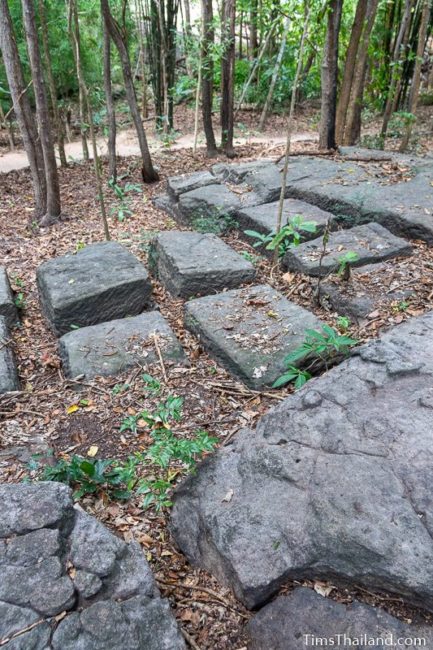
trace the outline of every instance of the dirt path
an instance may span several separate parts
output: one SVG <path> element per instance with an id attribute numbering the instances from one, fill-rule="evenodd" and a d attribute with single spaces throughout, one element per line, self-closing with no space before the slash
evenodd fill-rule
<path id="1" fill-rule="evenodd" d="M 266 134 L 262 135 L 253 135 L 236 137 L 234 141 L 235 145 L 262 144 L 269 146 L 269 151 L 285 143 L 286 139 L 285 135 L 273 134 Z M 23 149 L 0 155 L 0 174 L 28 167 L 27 155 Z M 119 133 L 117 139 L 117 154 L 123 157 L 140 154 L 139 148 L 134 129 L 128 129 Z M 165 149 L 175 150 L 193 147 L 194 138 L 193 134 L 184 134 L 168 147 L 159 139 L 151 135 L 149 139 L 149 145 L 152 152 Z M 66 144 L 66 150 L 67 160 L 76 161 L 82 160 L 82 154 L 81 141 L 77 140 Z M 313 141 L 317 140 L 315 134 L 305 132 L 292 135 L 292 142 Z M 98 148 L 101 155 L 107 155 L 107 142 L 105 138 L 98 138 Z M 199 148 L 204 146 L 204 138 L 201 133 L 198 143 Z"/>

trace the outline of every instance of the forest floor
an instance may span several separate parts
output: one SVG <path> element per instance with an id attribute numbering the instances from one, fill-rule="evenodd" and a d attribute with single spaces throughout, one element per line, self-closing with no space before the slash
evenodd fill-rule
<path id="1" fill-rule="evenodd" d="M 86 455 L 91 447 L 97 449 L 97 458 L 124 458 L 136 451 L 145 449 L 150 439 L 144 422 L 135 434 L 120 430 L 121 420 L 144 409 L 152 410 L 170 394 L 184 397 L 183 417 L 175 432 L 187 436 L 204 428 L 224 445 L 240 428 L 252 426 L 261 415 L 291 392 L 290 388 L 277 391 L 254 392 L 233 379 L 206 354 L 192 335 L 183 328 L 182 301 L 173 299 L 158 282 L 153 281 L 156 301 L 180 340 L 191 362 L 190 367 L 169 369 L 166 382 L 164 367 L 153 368 L 152 374 L 162 385 L 158 395 L 145 390 L 140 369 L 113 378 L 98 378 L 76 385 L 64 378 L 57 352 L 57 340 L 49 330 L 40 310 L 35 277 L 37 267 L 45 260 L 77 250 L 84 245 L 104 239 L 91 162 L 74 162 L 70 167 L 59 171 L 63 206 L 63 219 L 50 229 L 36 229 L 32 223 L 32 192 L 28 169 L 0 174 L 0 261 L 7 269 L 15 290 L 23 294 L 22 323 L 12 332 L 23 389 L 21 393 L 0 397 L 0 482 L 17 482 L 36 474 L 29 466 L 32 456 L 52 450 L 53 459 L 68 458 L 73 454 Z M 142 510 L 139 497 L 123 502 L 110 502 L 103 496 L 81 499 L 81 506 L 127 540 L 134 538 L 141 544 L 164 596 L 169 597 L 181 627 L 192 639 L 194 649 L 239 650 L 245 647 L 243 625 L 251 615 L 231 593 L 206 572 L 192 567 L 173 545 L 168 528 L 169 511 Z M 122 157 L 119 162 L 119 173 L 125 181 L 141 186 L 142 191 L 128 194 L 131 215 L 123 221 L 118 221 L 119 201 L 109 189 L 106 194 L 112 239 L 121 242 L 146 264 L 149 240 L 158 231 L 179 227 L 168 215 L 152 205 L 152 198 L 164 192 L 166 177 L 208 168 L 225 157 L 208 160 L 201 149 L 194 156 L 190 150 L 165 147 L 155 152 L 154 159 L 161 176 L 160 183 L 143 187 L 140 181 L 140 163 L 136 156 Z M 353 323 L 349 332 L 361 341 L 375 337 L 381 330 L 432 308 L 431 269 L 433 265 L 433 251 L 421 242 L 413 242 L 418 254 L 404 260 L 400 268 L 413 285 L 414 294 L 404 312 L 389 303 L 380 307 L 371 319 L 360 327 Z M 236 249 L 257 256 L 258 282 L 267 282 L 335 327 L 338 315 L 316 306 L 313 299 L 316 281 L 301 275 L 283 274 L 232 232 L 223 238 Z M 241 160 L 282 155 L 284 144 L 270 143 L 270 134 L 284 135 L 283 121 L 276 118 L 268 127 L 266 142 L 244 144 L 236 148 Z M 331 585 L 332 596 L 346 603 L 355 598 L 383 605 L 389 611 L 407 619 L 415 614 L 399 601 L 361 590 L 337 589 Z M 310 142 L 294 142 L 293 151 L 317 148 L 312 127 L 301 118 L 296 125 L 295 133 L 311 132 Z M 315 582 L 314 588 L 328 591 L 329 585 Z M 433 150 L 432 141 L 424 139 L 423 144 Z M 103 172 L 107 182 L 107 167 L 104 161 Z"/>

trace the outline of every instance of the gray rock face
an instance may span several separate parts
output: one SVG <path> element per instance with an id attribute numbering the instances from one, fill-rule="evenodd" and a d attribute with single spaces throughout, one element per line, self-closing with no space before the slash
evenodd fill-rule
<path id="1" fill-rule="evenodd" d="M 364 155 L 358 150 L 357 155 L 361 162 L 327 160 L 310 157 L 301 157 L 291 161 L 287 185 L 289 196 L 311 202 L 338 215 L 349 215 L 357 223 L 376 221 L 395 233 L 430 242 L 433 242 L 433 186 L 433 165 L 431 159 L 413 158 L 405 156 L 402 161 L 409 172 L 403 175 L 401 181 L 390 183 L 389 178 L 382 171 L 380 163 L 367 165 L 362 162 L 367 157 L 372 158 L 371 151 Z"/>
<path id="2" fill-rule="evenodd" d="M 255 278 L 256 272 L 252 264 L 246 260 L 219 238 L 212 234 L 202 234 L 193 232 L 169 231 L 160 233 L 153 241 L 150 247 L 149 256 L 151 267 L 159 279 L 172 295 L 184 298 L 201 295 L 205 295 L 236 287 Z"/>
<path id="3" fill-rule="evenodd" d="M 5 392 L 19 390 L 20 388 L 15 359 L 15 355 L 11 346 L 12 342 L 9 330 L 5 316 L 0 315 L 0 394 Z"/>
<path id="4" fill-rule="evenodd" d="M 186 359 L 182 348 L 175 335 L 166 321 L 159 312 L 153 311 L 130 318 L 120 319 L 72 331 L 62 336 L 59 341 L 59 351 L 67 377 L 74 377 L 82 375 L 88 378 L 98 375 L 108 376 L 116 374 L 138 363 L 142 365 L 156 363 L 158 359 L 155 336 L 162 356 L 166 362 L 184 363 Z"/>
<path id="5" fill-rule="evenodd" d="M 279 201 L 263 204 L 256 206 L 242 209 L 237 211 L 236 218 L 242 231 L 247 230 L 253 230 L 263 234 L 268 234 L 276 231 L 278 216 Z M 302 232 L 304 240 L 312 239 L 323 233 L 323 231 L 328 221 L 332 224 L 335 220 L 335 216 L 330 213 L 305 202 L 294 199 L 285 199 L 283 205 L 283 215 L 282 225 L 285 225 L 293 216 L 302 216 L 304 221 L 314 221 L 317 225 L 316 233 Z M 248 238 L 250 242 L 252 238 Z"/>
<path id="6" fill-rule="evenodd" d="M 408 645 L 430 648 L 433 644 L 433 628 L 423 625 L 408 625 L 380 609 L 356 601 L 348 605 L 342 604 L 321 596 L 307 588 L 298 588 L 286 596 L 281 596 L 261 610 L 247 625 L 247 631 L 249 638 L 248 650 L 298 650 L 322 646 L 335 647 L 356 647 L 366 650 L 370 648 L 380 650 L 385 647 L 392 647 L 397 643 L 397 639 L 408 639 Z M 424 640 L 416 643 L 417 639 Z"/>
<path id="7" fill-rule="evenodd" d="M 151 292 L 151 286 L 146 269 L 132 254 L 119 244 L 114 242 L 104 242 L 87 246 L 76 254 L 52 259 L 42 264 L 37 271 L 37 280 L 40 298 L 44 312 L 54 332 L 59 336 L 71 331 L 71 326 L 82 327 L 141 313 L 149 303 Z"/>
<path id="8" fill-rule="evenodd" d="M 0 526 L 0 640 L 8 639 L 40 620 L 39 625 L 9 641 L 5 647 L 17 650 L 116 650 L 121 647 L 130 650 L 183 650 L 185 646 L 166 601 L 161 600 L 149 567 L 138 545 L 134 542 L 127 544 L 110 533 L 104 526 L 82 511 L 73 507 L 70 489 L 58 483 L 39 483 L 32 485 L 0 485 L 0 504 L 2 515 Z M 64 611 L 68 613 L 58 624 L 50 618 Z"/>
<path id="9" fill-rule="evenodd" d="M 320 322 L 312 313 L 289 301 L 280 293 L 268 285 L 260 285 L 243 289 L 232 290 L 213 296 L 208 296 L 188 302 L 185 306 L 185 326 L 199 336 L 204 348 L 229 371 L 253 388 L 258 388 L 272 384 L 286 369 L 284 358 L 303 342 L 306 329 L 320 329 Z"/>
<path id="10" fill-rule="evenodd" d="M 433 498 L 431 489 L 433 388 L 433 311 L 390 330 L 378 340 L 359 349 L 357 354 L 308 384 L 262 418 L 255 431 L 247 430 L 237 435 L 232 444 L 209 457 L 194 476 L 185 481 L 176 493 L 172 519 L 172 530 L 178 544 L 191 562 L 207 569 L 233 588 L 240 599 L 250 608 L 266 601 L 287 579 L 316 578 L 362 585 L 367 588 L 392 592 L 433 611 Z"/>
<path id="11" fill-rule="evenodd" d="M 202 172 L 195 172 L 191 174 L 187 174 L 182 176 L 170 177 L 167 182 L 168 195 L 176 201 L 182 193 L 188 192 L 209 185 L 214 185 L 217 181 L 214 175 L 207 171 Z"/>
<path id="12" fill-rule="evenodd" d="M 18 311 L 15 304 L 13 295 L 8 276 L 4 267 L 0 267 L 0 316 L 4 317 L 8 326 L 11 327 L 18 321 Z"/>
<path id="13" fill-rule="evenodd" d="M 312 276 L 325 275 L 337 271 L 343 256 L 350 251 L 357 255 L 356 261 L 351 262 L 351 266 L 355 267 L 378 262 L 399 256 L 411 255 L 412 249 L 411 244 L 394 235 L 377 223 L 370 223 L 345 230 L 336 231 L 330 234 L 325 255 L 320 264 L 320 259 L 323 246 L 322 238 L 318 238 L 301 244 L 297 247 L 292 248 L 287 251 L 283 259 L 283 264 L 290 270 L 305 273 Z"/>
<path id="14" fill-rule="evenodd" d="M 179 196 L 178 207 L 181 217 L 185 219 L 187 223 L 193 224 L 198 219 L 205 217 L 219 219 L 223 217 L 232 216 L 241 205 L 239 196 L 229 190 L 225 185 L 213 184 L 184 193 Z"/>
<path id="15" fill-rule="evenodd" d="M 273 164 L 271 160 L 263 158 L 259 160 L 240 163 L 234 163 L 230 164 L 224 163 L 218 163 L 212 167 L 212 173 L 215 177 L 220 179 L 225 182 L 236 184 L 244 182 L 246 176 L 251 173 L 256 173 L 266 167 L 271 163 Z"/>

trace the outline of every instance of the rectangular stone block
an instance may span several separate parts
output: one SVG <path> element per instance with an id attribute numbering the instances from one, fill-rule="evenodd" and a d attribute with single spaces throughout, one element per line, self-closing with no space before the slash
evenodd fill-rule
<path id="1" fill-rule="evenodd" d="M 13 294 L 5 267 L 0 267 L 0 316 L 4 317 L 8 326 L 14 325 L 18 320 L 18 311 L 15 304 Z"/>
<path id="2" fill-rule="evenodd" d="M 345 253 L 354 252 L 357 256 L 356 260 L 351 261 L 350 265 L 354 267 L 380 262 L 394 257 L 410 255 L 412 251 L 411 245 L 406 241 L 394 235 L 377 223 L 369 223 L 346 230 L 342 230 L 331 233 L 326 248 L 326 253 L 320 262 L 323 246 L 322 237 L 301 244 L 287 251 L 283 259 L 284 266 L 290 270 L 304 273 L 311 276 L 324 276 L 337 271 Z"/>
<path id="3" fill-rule="evenodd" d="M 188 329 L 198 336 L 206 351 L 230 372 L 250 387 L 256 389 L 271 385 L 286 369 L 284 358 L 296 349 L 305 340 L 305 329 L 320 329 L 321 323 L 315 315 L 285 298 L 282 294 L 268 285 L 260 285 L 241 289 L 232 290 L 213 296 L 208 296 L 188 302 L 185 306 L 185 324 Z"/>
<path id="4" fill-rule="evenodd" d="M 11 343 L 11 337 L 5 316 L 0 315 L 0 394 L 6 392 L 19 390 L 20 388 L 15 358 Z"/>
<path id="5" fill-rule="evenodd" d="M 229 246 L 215 235 L 192 232 L 168 231 L 159 234 L 151 243 L 149 254 L 150 269 L 172 295 L 184 298 L 215 293 L 227 289 L 231 289 L 253 280 L 256 274 L 254 266 L 237 253 Z"/>
<path id="6" fill-rule="evenodd" d="M 167 190 L 169 195 L 172 199 L 177 200 L 181 194 L 190 191 L 213 184 L 218 182 L 214 175 L 210 172 L 206 171 L 201 171 L 188 174 L 168 178 L 167 185 Z"/>
<path id="7" fill-rule="evenodd" d="M 241 205 L 240 197 L 223 185 L 217 184 L 213 184 L 184 193 L 179 196 L 178 208 L 181 216 L 187 223 L 192 224 L 198 219 L 205 217 L 219 219 L 232 216 Z"/>
<path id="8" fill-rule="evenodd" d="M 44 313 L 54 332 L 59 335 L 69 332 L 73 326 L 82 327 L 141 313 L 149 304 L 152 289 L 147 271 L 138 259 L 117 242 L 104 242 L 86 246 L 76 254 L 72 254 L 52 259 L 42 264 L 37 271 L 37 280 L 40 298 Z"/>
<path id="9" fill-rule="evenodd" d="M 279 200 L 271 203 L 267 203 L 252 207 L 244 208 L 237 211 L 236 216 L 240 229 L 243 234 L 245 230 L 252 230 L 266 235 L 276 231 L 278 220 Z M 316 223 L 316 233 L 302 232 L 303 238 L 307 240 L 314 238 L 323 233 L 325 226 L 329 220 L 332 225 L 336 219 L 334 215 L 315 206 L 306 202 L 294 199 L 285 199 L 283 204 L 282 225 L 286 225 L 290 219 L 296 216 L 301 216 L 304 221 L 312 221 Z M 252 238 L 245 235 L 248 241 L 253 242 Z"/>
<path id="10" fill-rule="evenodd" d="M 165 362 L 186 363 L 186 358 L 182 348 L 175 335 L 166 321 L 159 312 L 153 311 L 133 317 L 111 321 L 73 331 L 62 336 L 59 341 L 59 350 L 65 372 L 68 377 L 75 377 L 81 375 L 89 378 L 99 375 L 104 376 L 115 375 L 136 364 L 145 365 L 158 363 L 158 347 Z"/>

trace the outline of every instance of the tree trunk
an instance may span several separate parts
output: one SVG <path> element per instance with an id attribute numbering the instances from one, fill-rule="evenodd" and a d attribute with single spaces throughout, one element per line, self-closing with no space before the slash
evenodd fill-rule
<path id="1" fill-rule="evenodd" d="M 154 182 L 159 180 L 159 176 L 153 167 L 144 128 L 142 123 L 132 78 L 131 66 L 128 51 L 125 44 L 120 27 L 114 19 L 109 8 L 108 0 L 101 0 L 101 10 L 108 31 L 118 51 L 121 62 L 124 81 L 127 98 L 131 114 L 137 133 L 143 163 L 142 172 L 143 182 Z"/>
<path id="2" fill-rule="evenodd" d="M 285 49 L 288 31 L 291 23 L 290 18 L 286 18 L 280 47 L 274 68 L 268 93 L 261 115 L 259 122 L 259 131 L 262 131 L 264 128 L 268 112 L 270 108 L 275 87 L 282 61 Z"/>
<path id="3" fill-rule="evenodd" d="M 251 0 L 250 5 L 251 8 L 250 11 L 249 29 L 250 33 L 250 51 L 249 53 L 250 59 L 255 59 L 257 55 L 258 51 L 258 33 L 257 28 L 258 0 Z"/>
<path id="4" fill-rule="evenodd" d="M 334 149 L 336 145 L 336 139 L 335 141 L 337 87 L 338 75 L 338 55 L 339 37 L 343 0 L 329 0 L 328 7 L 328 24 L 323 58 L 321 79 L 322 85 L 322 101 L 321 120 L 319 132 L 319 147 L 325 149 Z"/>
<path id="5" fill-rule="evenodd" d="M 340 144 L 343 139 L 346 118 L 350 97 L 356 62 L 359 45 L 364 25 L 367 8 L 368 0 L 358 0 L 349 43 L 345 58 L 345 62 L 343 78 L 337 107 L 336 122 L 336 141 Z"/>
<path id="6" fill-rule="evenodd" d="M 0 101 L 0 128 L 4 128 L 6 130 L 9 142 L 9 147 L 10 151 L 14 151 L 15 147 L 15 146 L 12 129 L 5 118 L 4 112 Z"/>
<path id="7" fill-rule="evenodd" d="M 427 32 L 431 10 L 431 0 L 423 0 L 421 20 L 418 36 L 418 40 L 415 64 L 413 74 L 408 107 L 409 112 L 415 115 L 417 109 L 420 86 L 421 74 L 421 69 L 427 37 Z M 409 143 L 412 130 L 412 122 L 408 122 L 405 134 L 400 145 L 400 151 L 404 153 Z"/>
<path id="8" fill-rule="evenodd" d="M 213 91 L 213 76 L 214 68 L 212 56 L 212 52 L 215 36 L 213 22 L 213 11 L 212 0 L 202 0 L 202 11 L 203 33 L 201 48 L 202 72 L 202 107 L 203 123 L 206 141 L 207 157 L 215 157 L 217 154 L 216 142 L 213 128 L 212 119 Z"/>
<path id="9" fill-rule="evenodd" d="M 35 216 L 38 220 L 46 214 L 46 183 L 42 151 L 28 97 L 26 93 L 26 85 L 24 81 L 22 69 L 7 0 L 0 0 L 0 48 L 2 52 L 4 64 L 15 113 L 28 159 L 33 183 L 35 202 Z"/>
<path id="10" fill-rule="evenodd" d="M 36 117 L 38 124 L 43 157 L 46 183 L 46 193 L 47 199 L 46 212 L 41 221 L 41 225 L 49 225 L 57 221 L 61 213 L 60 192 L 55 153 L 52 135 L 51 125 L 43 75 L 36 25 L 33 0 L 22 0 L 23 19 L 34 91 L 36 108 Z"/>
<path id="11" fill-rule="evenodd" d="M 111 179 L 116 183 L 117 175 L 116 152 L 116 120 L 115 111 L 112 93 L 111 76 L 111 46 L 110 37 L 104 20 L 102 20 L 103 42 L 103 65 L 104 87 L 106 103 L 108 130 L 108 146 L 109 168 L 109 174 Z"/>
<path id="12" fill-rule="evenodd" d="M 43 0 L 38 0 L 38 6 L 41 29 L 42 45 L 44 54 L 45 64 L 52 108 L 53 116 L 57 134 L 57 140 L 60 162 L 62 167 L 67 167 L 67 163 L 64 144 L 64 127 L 59 112 L 57 100 L 57 91 L 52 69 L 48 37 L 48 30 Z"/>
<path id="13" fill-rule="evenodd" d="M 264 54 L 275 27 L 275 22 L 270 27 L 265 40 L 255 61 L 250 74 L 242 90 L 241 96 L 237 105 L 234 116 L 236 117 L 237 112 L 241 109 L 242 103 L 249 87 L 251 84 L 257 71 L 259 65 Z"/>
<path id="14" fill-rule="evenodd" d="M 346 145 L 353 145 L 358 141 L 361 130 L 361 119 L 363 95 L 367 68 L 368 48 L 371 34 L 374 24 L 378 7 L 379 0 L 368 0 L 368 5 L 361 37 L 356 58 L 356 62 L 354 68 L 348 105 L 341 136 L 341 142 Z"/>
<path id="15" fill-rule="evenodd" d="M 223 54 L 221 64 L 221 147 L 228 157 L 234 156 L 233 143 L 234 121 L 233 115 L 234 103 L 234 74 L 235 52 L 235 22 L 236 0 L 223 0 L 222 13 L 222 23 L 221 40 L 223 47 Z"/>
<path id="16" fill-rule="evenodd" d="M 80 126 L 80 130 L 82 146 L 83 160 L 88 161 L 89 159 L 89 155 L 86 131 L 86 117 L 85 102 L 82 93 L 82 88 L 79 83 L 79 106 Z M 75 34 L 75 38 L 78 42 L 78 51 L 80 51 L 80 36 L 78 14 L 77 7 L 74 2 L 72 6 L 73 12 L 69 17 L 69 30 L 75 65 L 78 79 L 78 65 L 73 34 Z"/>

